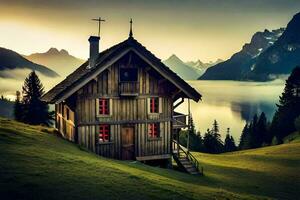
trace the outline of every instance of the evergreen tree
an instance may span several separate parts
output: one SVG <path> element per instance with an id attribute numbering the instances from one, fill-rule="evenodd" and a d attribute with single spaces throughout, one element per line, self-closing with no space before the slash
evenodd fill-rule
<path id="1" fill-rule="evenodd" d="M 217 146 L 219 142 L 219 145 L 220 143 L 222 147 L 222 143 L 223 143 L 221 139 L 221 136 L 219 132 L 219 126 L 217 121 L 215 119 L 214 121 L 212 131 L 212 133 L 214 137 L 216 140 Z"/>
<path id="2" fill-rule="evenodd" d="M 16 121 L 18 121 L 22 122 L 24 118 L 24 115 L 23 106 L 21 102 L 21 95 L 19 91 L 16 91 L 16 98 L 14 106 L 14 116 Z"/>
<path id="3" fill-rule="evenodd" d="M 236 151 L 237 149 L 237 147 L 234 139 L 232 135 L 230 137 L 232 144 L 231 149 L 233 150 L 231 151 Z"/>
<path id="4" fill-rule="evenodd" d="M 255 142 L 256 142 L 254 147 L 261 147 L 265 142 L 265 144 L 269 144 L 271 142 L 272 138 L 269 134 L 268 130 L 267 129 L 267 120 L 266 116 L 264 112 L 262 112 L 258 120 L 256 130 L 254 137 L 255 137 Z"/>
<path id="5" fill-rule="evenodd" d="M 234 139 L 233 138 L 230 134 L 230 130 L 228 127 L 226 137 L 224 143 L 224 152 L 228 152 L 235 151 L 237 150 Z"/>
<path id="6" fill-rule="evenodd" d="M 52 124 L 51 119 L 52 121 L 54 112 L 49 112 L 48 109 L 48 105 L 40 100 L 41 96 L 44 94 L 44 90 L 43 86 L 35 72 L 33 70 L 28 76 L 25 80 L 22 88 L 23 90 L 23 98 L 22 102 L 23 104 L 23 118 L 22 120 L 26 123 L 36 125 L 46 125 L 48 126 Z"/>
<path id="7" fill-rule="evenodd" d="M 212 130 L 207 129 L 207 131 L 204 136 L 203 141 L 203 147 L 205 152 L 210 153 L 219 153 L 223 152 L 223 143 L 221 139 L 221 136 L 219 132 L 219 126 L 216 120 L 215 119 L 213 125 Z"/>
<path id="8" fill-rule="evenodd" d="M 246 125 L 245 125 L 240 138 L 239 149 L 243 150 L 246 149 L 250 149 L 251 147 L 250 142 L 251 144 L 250 137 L 250 126 L 247 122 Z"/>
<path id="9" fill-rule="evenodd" d="M 269 134 L 268 130 L 267 119 L 264 113 L 263 111 L 259 117 L 255 114 L 250 124 L 246 124 L 241 135 L 239 147 L 241 149 L 248 149 L 257 148 L 263 146 L 263 144 L 267 144 L 271 143 L 272 138 Z"/>
<path id="10" fill-rule="evenodd" d="M 206 132 L 205 132 L 203 140 L 204 152 L 209 153 L 216 153 L 215 150 L 214 138 L 211 130 L 209 129 L 208 128 Z"/>
<path id="11" fill-rule="evenodd" d="M 293 132 L 296 130 L 294 123 L 295 119 L 300 115 L 300 67 L 296 67 L 292 72 L 288 79 L 287 78 L 284 90 L 284 91 L 280 97 L 279 98 L 279 104 L 277 104 L 277 110 L 274 116 L 271 124 L 270 131 L 277 139 L 279 143 L 281 143 L 284 137 Z"/>

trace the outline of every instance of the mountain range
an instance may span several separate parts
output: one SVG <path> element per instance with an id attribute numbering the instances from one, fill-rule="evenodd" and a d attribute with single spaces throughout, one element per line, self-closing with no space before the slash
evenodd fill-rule
<path id="1" fill-rule="evenodd" d="M 40 64 L 47 66 L 51 69 L 57 72 L 60 76 L 65 77 L 72 72 L 81 65 L 84 61 L 84 60 L 75 57 L 71 55 L 67 51 L 63 49 L 59 50 L 55 48 L 50 48 L 47 52 L 41 53 L 35 53 L 24 57 L 28 58 L 27 59 Z"/>
<path id="2" fill-rule="evenodd" d="M 25 69 L 30 70 L 34 70 L 41 73 L 42 74 L 49 77 L 58 77 L 59 75 L 54 71 L 42 65 L 34 63 L 35 62 L 30 61 L 22 56 L 16 52 L 5 48 L 0 48 L 0 77 L 2 78 L 6 78 L 13 77 L 13 73 L 7 73 L 7 70 L 14 70 L 19 69 L 23 70 Z"/>
<path id="3" fill-rule="evenodd" d="M 229 59 L 209 68 L 199 79 L 204 80 L 244 80 L 265 81 L 274 79 L 280 75 L 289 74 L 294 67 L 300 64 L 300 14 L 298 12 L 288 24 L 286 28 L 282 28 L 271 31 L 267 30 L 255 33 L 252 38 L 250 43 L 244 45 L 241 51 L 237 52 Z"/>
<path id="4" fill-rule="evenodd" d="M 176 73 L 182 78 L 186 80 L 195 80 L 205 72 L 207 68 L 216 64 L 223 61 L 220 59 L 219 59 L 215 62 L 204 63 L 201 61 L 200 60 L 194 61 L 185 62 L 180 59 L 179 57 L 174 54 L 167 59 L 162 62 L 170 68 L 170 69 Z"/>

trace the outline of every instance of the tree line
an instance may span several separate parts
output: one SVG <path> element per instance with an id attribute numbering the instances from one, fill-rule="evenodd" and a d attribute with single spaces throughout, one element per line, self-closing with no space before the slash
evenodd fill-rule
<path id="1" fill-rule="evenodd" d="M 277 109 L 270 123 L 267 122 L 267 119 L 264 113 L 261 113 L 260 117 L 254 116 L 251 122 L 246 124 L 241 135 L 239 147 L 241 149 L 249 149 L 256 148 L 269 145 L 275 145 L 283 143 L 285 137 L 296 131 L 300 131 L 300 67 L 296 67 L 286 81 L 284 90 L 282 94 L 279 98 L 279 102 L 277 105 L 276 103 Z"/>
<path id="2" fill-rule="evenodd" d="M 300 67 L 296 67 L 286 81 L 284 90 L 282 94 L 279 98 L 279 102 L 277 105 L 277 109 L 270 123 L 263 111 L 260 115 L 255 114 L 250 122 L 246 123 L 241 134 L 239 144 L 236 146 L 234 139 L 230 134 L 230 130 L 228 127 L 225 139 L 223 142 L 221 139 L 218 122 L 214 120 L 212 127 L 206 131 L 203 137 L 201 136 L 200 131 L 196 132 L 192 117 L 191 120 L 191 130 L 182 130 L 179 137 L 179 143 L 185 147 L 187 143 L 188 133 L 190 138 L 189 145 L 189 150 L 210 153 L 220 153 L 248 149 L 257 148 L 270 145 L 275 145 L 283 143 L 285 137 L 296 131 L 300 131 Z"/>
<path id="3" fill-rule="evenodd" d="M 189 130 L 182 130 L 179 134 L 179 143 L 184 146 L 186 147 L 187 145 L 188 135 L 189 133 L 189 149 L 193 151 L 196 151 L 208 153 L 212 153 L 214 154 L 226 152 L 236 151 L 237 149 L 234 139 L 230 133 L 230 128 L 227 128 L 227 131 L 226 136 L 224 141 L 222 141 L 218 123 L 215 119 L 214 121 L 211 129 L 207 129 L 207 130 L 203 136 L 203 138 L 200 132 L 196 132 L 195 128 L 192 117 L 191 120 L 191 129 Z"/>

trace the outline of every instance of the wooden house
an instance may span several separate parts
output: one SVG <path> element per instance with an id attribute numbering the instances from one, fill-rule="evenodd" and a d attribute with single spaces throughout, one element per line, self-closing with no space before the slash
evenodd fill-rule
<path id="1" fill-rule="evenodd" d="M 43 96 L 42 100 L 51 104 L 55 104 L 56 120 L 56 127 L 65 138 L 86 147 L 91 151 L 102 156 L 116 159 L 145 161 L 152 160 L 169 160 L 174 149 L 172 145 L 173 133 L 186 125 L 186 116 L 178 114 L 177 118 L 182 120 L 175 120 L 174 108 L 180 104 L 186 98 L 199 101 L 201 97 L 199 93 L 165 65 L 156 57 L 130 35 L 128 39 L 99 53 L 99 37 L 91 36 L 89 40 L 90 44 L 90 58 L 76 70 Z M 175 100 L 178 104 L 174 105 Z"/>

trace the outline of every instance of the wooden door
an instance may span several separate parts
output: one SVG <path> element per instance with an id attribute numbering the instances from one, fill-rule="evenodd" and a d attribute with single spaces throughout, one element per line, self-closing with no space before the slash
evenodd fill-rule
<path id="1" fill-rule="evenodd" d="M 135 154 L 134 149 L 135 151 L 134 140 L 134 128 L 132 127 L 123 127 L 122 130 L 121 134 L 122 146 L 122 160 L 134 160 L 135 158 Z"/>

